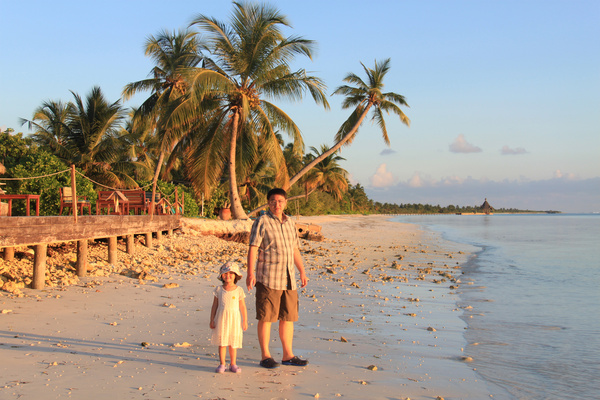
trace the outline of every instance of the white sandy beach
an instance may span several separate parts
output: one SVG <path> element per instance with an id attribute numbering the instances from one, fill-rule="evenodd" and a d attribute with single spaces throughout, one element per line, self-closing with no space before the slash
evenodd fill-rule
<path id="1" fill-rule="evenodd" d="M 460 267 L 472 249 L 444 241 L 435 234 L 419 230 L 416 226 L 391 222 L 384 216 L 326 216 L 302 217 L 299 221 L 319 224 L 326 239 L 322 242 L 303 241 L 302 250 L 310 284 L 300 294 L 300 320 L 296 325 L 294 348 L 297 355 L 310 359 L 310 364 L 303 368 L 283 366 L 273 370 L 261 369 L 254 314 L 254 291 L 247 298 L 250 327 L 244 336 L 244 346 L 237 354 L 242 374 L 216 374 L 217 349 L 210 345 L 209 316 L 218 265 L 227 259 L 245 263 L 246 246 L 199 234 L 188 228 L 181 234 L 165 237 L 151 250 L 139 245 L 133 257 L 120 251 L 117 269 L 146 270 L 139 280 L 124 275 L 90 276 L 73 285 L 42 290 L 22 289 L 23 297 L 0 291 L 0 372 L 0 399 L 72 398 L 77 399 L 195 399 L 333 399 L 484 399 L 494 395 L 469 364 L 464 337 L 463 307 L 452 288 L 471 283 L 460 281 Z M 276 329 L 272 331 L 272 351 L 276 360 L 282 357 Z M 100 262 L 91 265 L 91 272 L 97 271 L 109 267 Z"/>

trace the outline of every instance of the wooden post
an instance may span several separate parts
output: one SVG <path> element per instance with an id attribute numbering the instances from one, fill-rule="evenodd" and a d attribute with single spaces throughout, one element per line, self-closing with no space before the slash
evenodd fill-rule
<path id="1" fill-rule="evenodd" d="M 108 263 L 111 264 L 116 264 L 117 260 L 117 238 L 118 237 L 114 236 L 109 238 L 108 249 Z"/>
<path id="2" fill-rule="evenodd" d="M 150 233 L 145 233 L 145 244 L 148 248 L 152 247 L 152 232 L 148 232 Z"/>
<path id="3" fill-rule="evenodd" d="M 34 252 L 34 259 L 33 274 L 32 289 L 43 289 L 45 285 L 46 266 L 47 250 L 47 244 L 39 244 L 35 245 Z"/>
<path id="4" fill-rule="evenodd" d="M 175 188 L 175 215 L 179 215 L 179 207 L 178 192 L 177 188 Z"/>
<path id="5" fill-rule="evenodd" d="M 87 271 L 88 244 L 87 239 L 77 240 L 77 255 L 76 272 L 78 277 L 83 277 L 86 275 Z"/>
<path id="6" fill-rule="evenodd" d="M 8 262 L 10 262 L 14 260 L 14 247 L 5 247 L 4 250 L 4 260 Z"/>
<path id="7" fill-rule="evenodd" d="M 168 229 L 167 233 L 170 239 L 171 237 L 172 239 L 173 233 L 173 229 Z"/>
<path id="8" fill-rule="evenodd" d="M 72 201 L 72 207 L 74 219 L 74 223 L 77 223 L 77 216 L 78 200 L 76 190 L 76 182 L 75 167 L 73 163 L 71 166 L 71 179 Z"/>
<path id="9" fill-rule="evenodd" d="M 160 230 L 156 232 L 157 243 L 158 242 L 160 242 L 162 238 L 162 230 L 161 232 Z"/>
<path id="10" fill-rule="evenodd" d="M 126 236 L 126 250 L 127 254 L 132 254 L 134 249 L 134 235 L 132 234 Z"/>

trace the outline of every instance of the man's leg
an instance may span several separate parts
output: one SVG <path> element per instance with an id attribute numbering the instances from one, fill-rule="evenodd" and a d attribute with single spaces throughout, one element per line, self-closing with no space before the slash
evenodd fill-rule
<path id="1" fill-rule="evenodd" d="M 280 320 L 279 325 L 279 334 L 282 345 L 283 353 L 282 361 L 286 361 L 294 357 L 293 350 L 293 343 L 294 325 L 294 321 L 286 321 Z"/>
<path id="2" fill-rule="evenodd" d="M 260 320 L 259 319 L 257 327 L 258 337 L 261 350 L 261 361 L 271 357 L 269 346 L 270 338 L 271 322 L 268 322 Z"/>

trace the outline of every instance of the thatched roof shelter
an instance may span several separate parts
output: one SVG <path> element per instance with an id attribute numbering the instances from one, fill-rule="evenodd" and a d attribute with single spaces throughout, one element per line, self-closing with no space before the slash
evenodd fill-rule
<path id="1" fill-rule="evenodd" d="M 480 207 L 485 214 L 491 214 L 493 211 L 493 209 L 488 202 L 486 197 L 484 202 Z"/>

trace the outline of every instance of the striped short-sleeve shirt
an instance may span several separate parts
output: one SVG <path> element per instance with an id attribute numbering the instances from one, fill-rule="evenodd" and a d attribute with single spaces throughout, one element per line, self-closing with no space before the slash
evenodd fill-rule
<path id="1" fill-rule="evenodd" d="M 284 215 L 282 223 L 269 211 L 268 211 L 254 221 L 251 232 L 249 242 L 249 246 L 258 246 L 258 254 L 256 268 L 256 280 L 269 288 L 276 290 L 283 290 L 287 289 L 287 275 L 288 271 L 291 281 L 291 290 L 297 290 L 295 274 L 294 255 L 294 249 L 300 246 L 295 224 L 289 216 Z"/>

